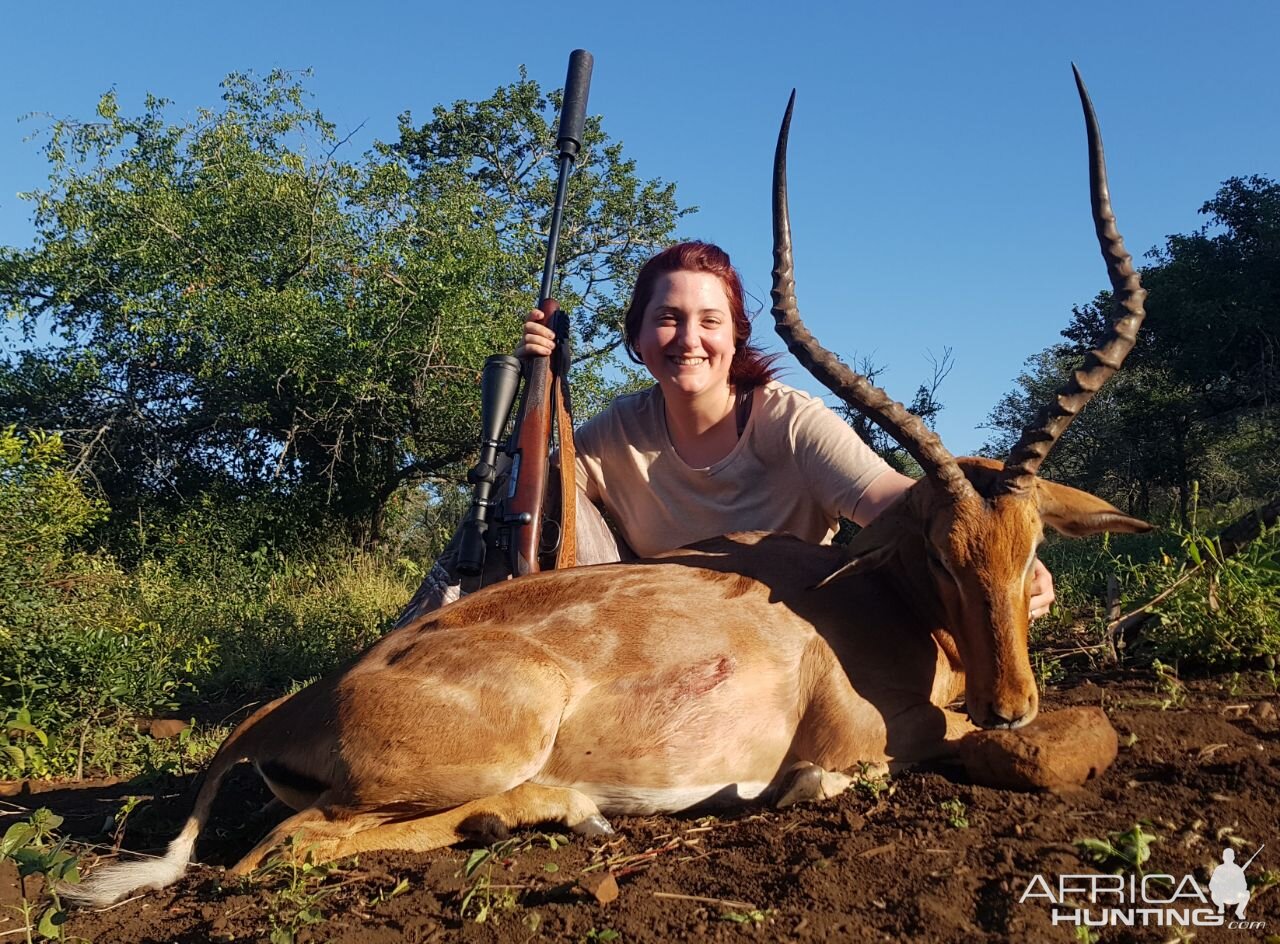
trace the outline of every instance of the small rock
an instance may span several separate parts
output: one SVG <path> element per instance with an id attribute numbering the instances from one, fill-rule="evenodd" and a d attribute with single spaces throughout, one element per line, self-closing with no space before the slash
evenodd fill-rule
<path id="1" fill-rule="evenodd" d="M 177 736 L 190 727 L 188 722 L 176 719 L 152 719 L 148 722 L 146 730 L 151 737 L 158 740 L 169 739 Z"/>
<path id="2" fill-rule="evenodd" d="M 588 873 L 579 877 L 577 884 L 590 894 L 595 897 L 598 903 L 607 904 L 617 899 L 620 894 L 616 879 L 611 872 Z"/>
<path id="3" fill-rule="evenodd" d="M 985 730 L 966 735 L 960 742 L 961 759 L 969 775 L 977 783 L 1006 789 L 1045 790 L 1055 791 L 1077 787 L 1106 770 L 1115 759 L 1118 749 L 1118 738 L 1105 713 L 1098 708 L 1068 708 L 1041 715 L 1028 726 L 1015 730 Z"/>
<path id="4" fill-rule="evenodd" d="M 1249 713 L 1256 722 L 1267 723 L 1274 722 L 1278 716 L 1275 707 L 1270 701 L 1261 701 L 1254 705 Z"/>
<path id="5" fill-rule="evenodd" d="M 843 811 L 843 819 L 845 826 L 852 830 L 861 830 L 865 825 L 865 818 L 860 814 L 855 811 L 847 809 Z"/>

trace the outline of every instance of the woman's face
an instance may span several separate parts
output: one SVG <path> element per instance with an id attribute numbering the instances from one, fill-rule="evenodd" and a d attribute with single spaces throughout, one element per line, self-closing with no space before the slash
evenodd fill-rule
<path id="1" fill-rule="evenodd" d="M 666 398 L 694 398 L 700 395 L 727 390 L 730 367 L 735 349 L 733 325 L 728 298 L 720 278 L 712 273 L 681 270 L 664 274 L 657 280 L 652 297 L 644 311 L 635 347 L 643 363 L 659 384 Z"/>

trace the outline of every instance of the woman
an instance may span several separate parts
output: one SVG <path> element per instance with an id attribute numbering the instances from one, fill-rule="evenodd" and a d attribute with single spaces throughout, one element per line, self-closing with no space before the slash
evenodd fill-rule
<path id="1" fill-rule="evenodd" d="M 738 529 L 786 531 L 811 542 L 829 543 L 842 516 L 865 526 L 914 483 L 891 468 L 818 399 L 774 381 L 773 361 L 752 345 L 740 279 L 724 251 L 709 243 L 689 242 L 670 247 L 649 260 L 641 270 L 624 321 L 624 342 L 629 355 L 647 368 L 657 385 L 639 393 L 622 396 L 575 433 L 578 483 L 590 500 L 603 506 L 637 555 L 648 556 Z M 549 356 L 554 348 L 554 335 L 537 309 L 526 323 L 518 356 Z M 1033 574 L 1031 617 L 1046 614 L 1054 598 L 1051 576 L 1038 559 Z"/>

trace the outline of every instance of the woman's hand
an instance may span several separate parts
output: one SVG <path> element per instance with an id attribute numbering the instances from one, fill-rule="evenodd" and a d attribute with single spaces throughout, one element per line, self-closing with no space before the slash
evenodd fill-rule
<path id="1" fill-rule="evenodd" d="M 530 358 L 550 356 L 555 348 L 555 333 L 546 325 L 547 317 L 541 310 L 533 309 L 524 325 L 523 337 L 514 355 L 522 360 Z"/>
<path id="2" fill-rule="evenodd" d="M 1030 616 L 1033 620 L 1047 614 L 1056 598 L 1054 589 L 1052 576 L 1043 563 L 1037 558 L 1033 564 L 1030 605 Z"/>

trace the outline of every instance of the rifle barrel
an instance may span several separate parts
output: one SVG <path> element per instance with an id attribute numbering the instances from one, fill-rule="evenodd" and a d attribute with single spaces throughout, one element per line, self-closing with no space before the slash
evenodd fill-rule
<path id="1" fill-rule="evenodd" d="M 577 156 L 581 148 L 593 61 L 592 53 L 578 48 L 570 56 L 557 132 L 557 145 L 560 151 L 558 180 L 540 290 L 539 304 L 551 298 L 556 264 L 559 238 L 569 176 Z"/>

